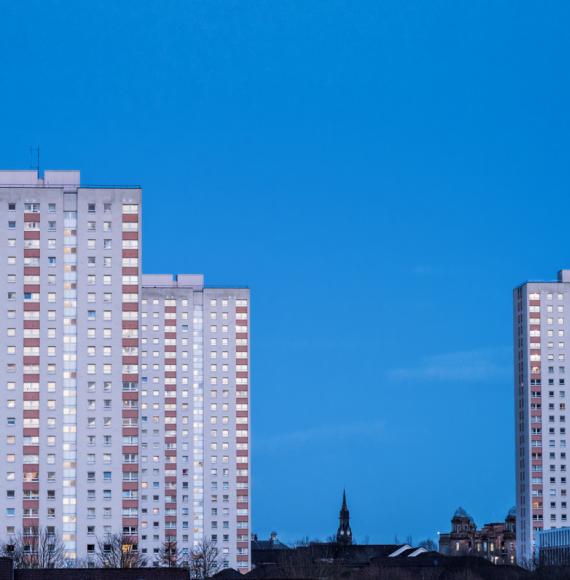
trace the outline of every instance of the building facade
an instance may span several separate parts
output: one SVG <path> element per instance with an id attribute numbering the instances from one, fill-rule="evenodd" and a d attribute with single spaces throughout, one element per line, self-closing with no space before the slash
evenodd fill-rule
<path id="1" fill-rule="evenodd" d="M 249 462 L 249 290 L 242 288 L 204 288 L 203 277 L 194 275 L 144 275 L 142 292 L 141 391 L 141 546 L 151 559 L 156 559 L 166 538 L 172 537 L 183 554 L 188 554 L 194 544 L 204 537 L 211 539 L 218 548 L 222 565 L 249 570 L 250 499 Z"/>
<path id="2" fill-rule="evenodd" d="M 566 567 L 570 565 L 570 528 L 552 528 L 547 530 L 542 530 L 537 533 L 536 544 L 538 555 L 537 561 L 540 566 L 562 566 Z"/>
<path id="3" fill-rule="evenodd" d="M 92 559 L 99 539 L 108 534 L 123 534 L 134 549 L 146 552 L 152 564 L 157 543 L 175 537 L 179 547 L 190 549 L 204 538 L 216 540 L 223 564 L 246 570 L 249 566 L 249 299 L 246 289 L 208 289 L 200 276 L 162 277 L 150 277 L 141 297 L 141 190 L 137 187 L 84 187 L 77 171 L 46 171 L 41 178 L 36 171 L 0 171 L 0 262 L 3 266 L 0 284 L 4 307 L 0 308 L 0 359 L 2 404 L 0 408 L 0 470 L 4 483 L 0 497 L 0 540 L 19 533 L 32 537 L 38 526 L 62 536 L 69 560 Z M 209 360 L 220 354 L 219 369 Z"/>
<path id="4" fill-rule="evenodd" d="M 454 514 L 451 523 L 451 532 L 439 534 L 439 553 L 450 556 L 475 556 L 482 557 L 497 565 L 516 564 L 516 521 L 515 510 L 511 509 L 503 522 L 486 523 L 482 528 L 478 529 L 472 517 L 462 508 L 458 508 Z"/>
<path id="5" fill-rule="evenodd" d="M 528 282 L 516 288 L 513 297 L 515 380 L 515 414 L 517 557 L 518 563 L 530 565 L 537 556 L 535 548 L 536 534 L 541 530 L 566 526 L 568 521 L 568 497 L 566 411 L 566 356 L 570 354 L 566 338 L 568 319 L 566 312 L 570 307 L 570 269 L 558 272 L 558 280 L 551 282 Z"/>

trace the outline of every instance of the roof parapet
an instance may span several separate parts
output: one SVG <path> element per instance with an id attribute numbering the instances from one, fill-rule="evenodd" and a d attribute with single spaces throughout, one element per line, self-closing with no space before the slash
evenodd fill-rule
<path id="1" fill-rule="evenodd" d="M 65 186 L 80 187 L 80 170 L 46 170 L 42 178 L 37 170 L 0 170 L 0 186 L 46 187 L 49 186 Z"/>

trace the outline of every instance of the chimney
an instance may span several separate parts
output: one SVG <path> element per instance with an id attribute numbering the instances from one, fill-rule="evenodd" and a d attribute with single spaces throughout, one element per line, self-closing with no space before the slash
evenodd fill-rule
<path id="1" fill-rule="evenodd" d="M 570 270 L 566 269 L 565 269 L 558 271 L 558 282 L 570 282 Z"/>

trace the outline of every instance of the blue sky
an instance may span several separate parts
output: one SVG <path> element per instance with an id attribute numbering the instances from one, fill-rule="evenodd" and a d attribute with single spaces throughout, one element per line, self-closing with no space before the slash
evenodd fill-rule
<path id="1" fill-rule="evenodd" d="M 148 272 L 204 272 L 210 284 L 249 284 L 253 294 L 253 514 L 255 531 L 264 536 L 275 528 L 284 540 L 327 536 L 335 531 L 342 490 L 346 485 L 356 539 L 386 542 L 412 534 L 416 541 L 447 528 L 452 511 L 461 504 L 481 523 L 502 518 L 514 501 L 513 416 L 511 357 L 511 289 L 527 278 L 553 278 L 558 268 L 570 267 L 568 234 L 570 154 L 568 3 L 494 0 L 273 1 L 195 0 L 128 1 L 0 0 L 0 166 L 26 169 L 31 145 L 40 144 L 44 168 L 81 168 L 84 183 L 140 183 L 144 188 L 144 269 Z"/>

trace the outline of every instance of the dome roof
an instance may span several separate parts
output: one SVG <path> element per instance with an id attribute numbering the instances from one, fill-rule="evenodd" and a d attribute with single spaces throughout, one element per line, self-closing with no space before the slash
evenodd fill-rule
<path id="1" fill-rule="evenodd" d="M 459 518 L 463 519 L 465 518 L 472 522 L 473 522 L 473 518 L 466 512 L 464 508 L 460 507 L 459 507 L 455 510 L 453 518 Z"/>

